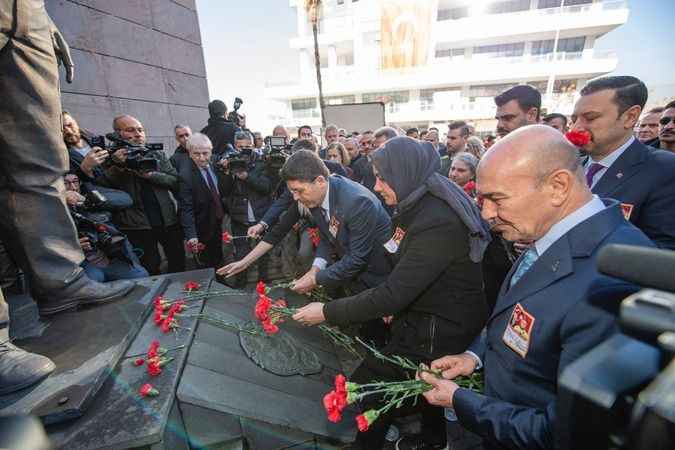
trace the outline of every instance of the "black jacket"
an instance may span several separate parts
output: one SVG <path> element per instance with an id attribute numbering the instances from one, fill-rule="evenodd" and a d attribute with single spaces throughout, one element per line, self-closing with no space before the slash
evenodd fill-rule
<path id="1" fill-rule="evenodd" d="M 396 253 L 390 255 L 396 267 L 382 284 L 352 297 L 335 300 L 325 305 L 324 312 L 327 321 L 338 325 L 364 321 L 393 315 L 392 338 L 385 351 L 393 353 L 403 354 L 424 359 L 431 359 L 464 351 L 480 332 L 488 317 L 480 263 L 473 263 L 469 258 L 469 241 L 468 230 L 448 204 L 430 194 L 426 194 L 417 205 L 394 219 L 392 226 L 394 234 L 400 229 L 404 234 Z"/>
<path id="2" fill-rule="evenodd" d="M 232 174 L 224 175 L 222 185 L 221 196 L 225 198 L 229 213 L 232 221 L 244 224 L 248 224 L 248 202 L 250 201 L 253 212 L 255 217 L 255 221 L 260 221 L 271 204 L 272 200 L 271 195 L 274 188 L 273 182 L 264 166 L 264 161 L 257 161 L 248 172 L 247 180 L 241 181 Z"/>
<path id="3" fill-rule="evenodd" d="M 201 133 L 206 134 L 212 142 L 213 148 L 213 153 L 217 155 L 222 155 L 226 153 L 228 144 L 233 147 L 234 145 L 235 126 L 233 122 L 226 121 L 224 117 L 212 117 L 208 119 L 208 125 L 202 129 Z"/>
<path id="4" fill-rule="evenodd" d="M 180 176 L 182 166 L 187 165 L 191 162 L 190 158 L 189 153 L 186 149 L 179 145 L 175 150 L 173 154 L 169 159 L 169 160 Z"/>

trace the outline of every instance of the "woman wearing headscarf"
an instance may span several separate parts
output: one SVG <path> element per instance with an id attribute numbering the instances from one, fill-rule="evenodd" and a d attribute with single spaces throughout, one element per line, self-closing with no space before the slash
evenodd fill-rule
<path id="1" fill-rule="evenodd" d="M 311 303 L 298 311 L 292 318 L 304 324 L 314 325 L 325 321 L 335 325 L 344 325 L 393 316 L 390 341 L 382 350 L 384 354 L 405 356 L 418 363 L 427 363 L 451 350 L 463 352 L 480 332 L 488 317 L 480 261 L 490 239 L 489 232 L 475 204 L 457 185 L 438 173 L 440 162 L 438 155 L 431 145 L 406 137 L 395 137 L 372 155 L 376 183 L 375 189 L 394 210 L 392 221 L 393 237 L 384 245 L 396 266 L 383 284 L 354 296 L 335 300 L 327 303 Z M 398 443 L 398 448 L 443 448 L 446 442 L 445 423 L 442 409 L 432 407 L 424 401 L 418 401 L 416 408 L 422 409 L 422 435 L 402 438 L 419 440 L 429 447 L 408 447 L 409 443 Z M 356 382 L 368 382 L 374 380 L 402 380 L 412 375 L 368 355 L 350 379 Z M 368 431 L 358 434 L 354 448 L 375 449 L 383 448 L 385 434 L 395 414 L 400 415 L 404 410 L 392 409 L 372 424 Z M 361 406 L 365 410 L 369 409 L 369 403 L 364 402 Z"/>

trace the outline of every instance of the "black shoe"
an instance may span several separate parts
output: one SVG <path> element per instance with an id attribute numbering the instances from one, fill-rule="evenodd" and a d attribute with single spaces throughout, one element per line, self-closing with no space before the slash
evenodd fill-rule
<path id="1" fill-rule="evenodd" d="M 414 435 L 407 435 L 401 438 L 396 442 L 395 446 L 396 450 L 435 450 L 444 449 L 446 445 L 445 443 L 441 444 L 432 444 L 425 441 L 419 433 Z"/>
<path id="2" fill-rule="evenodd" d="M 100 283 L 92 280 L 85 276 L 82 276 L 66 288 L 57 294 L 44 299 L 37 299 L 38 306 L 40 315 L 51 315 L 76 308 L 82 306 L 103 303 L 115 300 L 122 297 L 131 291 L 135 286 L 134 281 L 124 280 L 116 281 L 105 283 Z"/>
<path id="3" fill-rule="evenodd" d="M 39 355 L 27 352 L 15 346 L 9 342 L 0 343 L 0 395 L 5 395 L 25 388 L 37 383 L 48 376 L 55 368 L 54 364 L 49 358 Z"/>

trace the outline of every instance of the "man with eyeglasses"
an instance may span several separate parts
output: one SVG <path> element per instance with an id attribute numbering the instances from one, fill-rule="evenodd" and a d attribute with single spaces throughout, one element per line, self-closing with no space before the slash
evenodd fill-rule
<path id="1" fill-rule="evenodd" d="M 660 148 L 668 151 L 675 152 L 675 101 L 672 101 L 666 105 L 659 121 L 659 138 Z"/>
<path id="2" fill-rule="evenodd" d="M 144 156 L 157 159 L 158 171 L 139 171 L 130 169 L 125 165 L 128 149 L 122 148 L 113 153 L 111 157 L 112 163 L 98 180 L 100 184 L 122 190 L 130 195 L 134 204 L 129 208 L 116 213 L 114 222 L 129 239 L 134 247 L 142 250 L 141 262 L 151 275 L 159 275 L 161 260 L 158 245 L 161 245 L 168 260 L 168 272 L 172 273 L 185 271 L 185 256 L 183 248 L 183 235 L 178 220 L 175 204 L 169 191 L 177 192 L 178 178 L 176 169 L 172 166 L 162 150 L 148 151 Z M 123 115 L 115 118 L 113 122 L 114 131 L 123 139 L 135 145 L 143 145 L 147 142 L 145 130 L 139 120 L 129 115 Z"/>
<path id="3" fill-rule="evenodd" d="M 573 131 L 587 131 L 591 135 L 590 142 L 580 149 L 589 156 L 584 160 L 584 169 L 587 182 L 593 193 L 603 198 L 612 198 L 619 201 L 625 218 L 642 230 L 658 247 L 675 250 L 675 176 L 675 157 L 672 153 L 647 147 L 634 137 L 633 130 L 648 97 L 647 87 L 641 80 L 630 76 L 611 76 L 596 79 L 588 83 L 580 92 L 581 96 L 575 104 L 572 119 Z"/>
<path id="4" fill-rule="evenodd" d="M 173 154 L 169 159 L 170 162 L 179 174 L 182 166 L 190 162 L 190 157 L 186 145 L 188 138 L 192 135 L 192 131 L 190 127 L 186 125 L 179 124 L 174 127 L 175 138 L 178 145 Z"/>

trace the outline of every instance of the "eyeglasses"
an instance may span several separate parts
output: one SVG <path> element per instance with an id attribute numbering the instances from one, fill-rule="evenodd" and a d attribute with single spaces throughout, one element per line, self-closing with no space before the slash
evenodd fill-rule
<path id="1" fill-rule="evenodd" d="M 67 185 L 78 185 L 80 184 L 80 180 L 78 179 L 64 179 L 64 184 Z"/>
<path id="2" fill-rule="evenodd" d="M 674 122 L 675 124 L 675 116 L 670 116 L 672 117 L 663 117 L 659 120 L 659 124 L 662 126 L 666 126 L 667 125 L 671 122 Z"/>
<path id="3" fill-rule="evenodd" d="M 188 137 L 191 135 L 188 133 L 184 133 L 186 134 L 180 134 L 176 137 L 181 138 Z"/>

